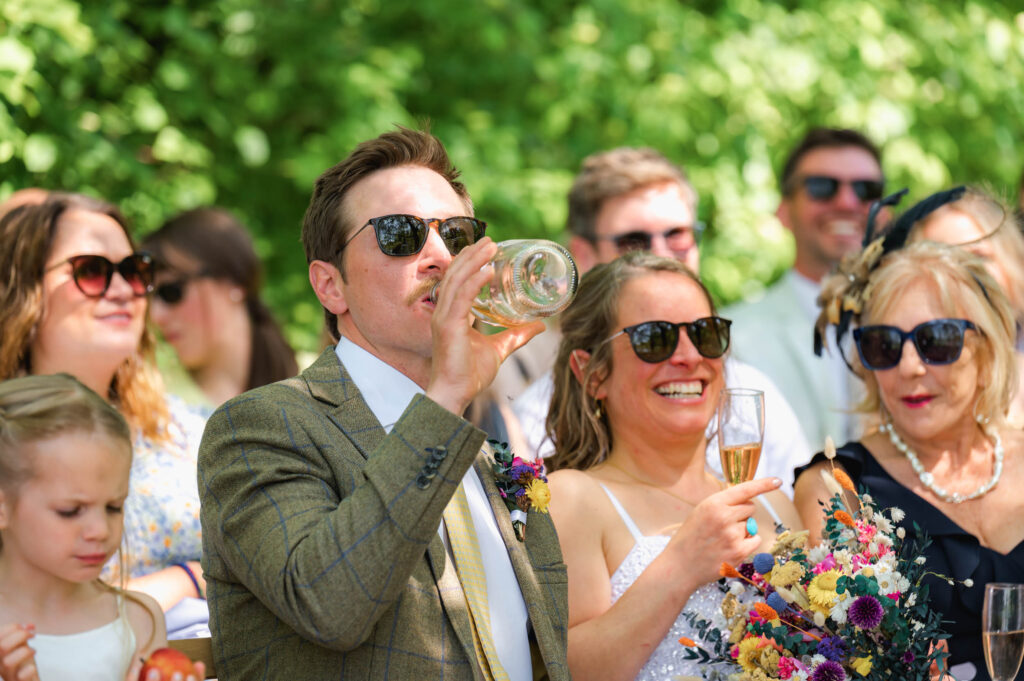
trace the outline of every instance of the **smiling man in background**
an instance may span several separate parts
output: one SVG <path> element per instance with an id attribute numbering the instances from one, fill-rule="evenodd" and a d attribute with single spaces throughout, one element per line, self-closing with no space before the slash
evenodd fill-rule
<path id="1" fill-rule="evenodd" d="M 857 393 L 850 374 L 833 344 L 818 358 L 813 351 L 813 325 L 818 315 L 817 298 L 822 279 L 835 267 L 844 255 L 860 249 L 871 203 L 882 196 L 884 182 L 879 149 L 860 132 L 845 129 L 819 128 L 812 129 L 788 156 L 781 174 L 782 199 L 776 214 L 781 222 L 794 235 L 796 255 L 793 267 L 760 297 L 725 309 L 723 315 L 733 320 L 734 355 L 765 372 L 779 387 L 797 414 L 812 448 L 820 450 L 827 435 L 840 443 L 857 436 L 855 422 L 848 413 L 855 402 Z"/>

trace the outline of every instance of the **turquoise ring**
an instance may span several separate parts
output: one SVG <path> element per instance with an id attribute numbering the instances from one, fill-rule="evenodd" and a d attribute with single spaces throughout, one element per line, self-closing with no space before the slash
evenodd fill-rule
<path id="1" fill-rule="evenodd" d="M 745 527 L 748 535 L 753 536 L 757 534 L 758 530 L 758 526 L 756 521 L 753 517 L 749 517 L 746 521 Z"/>

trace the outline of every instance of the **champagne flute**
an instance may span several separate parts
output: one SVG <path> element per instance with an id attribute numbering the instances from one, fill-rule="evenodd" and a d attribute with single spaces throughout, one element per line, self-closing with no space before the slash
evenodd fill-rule
<path id="1" fill-rule="evenodd" d="M 1017 675 L 1024 653 L 1024 584 L 990 583 L 985 586 L 983 613 L 983 642 L 985 658 L 989 674 L 993 681 L 1012 681 Z"/>
<path id="2" fill-rule="evenodd" d="M 721 392 L 718 413 L 718 441 L 723 473 L 726 483 L 730 486 L 753 479 L 759 460 L 763 441 L 764 421 L 764 393 L 759 390 L 736 388 L 727 388 Z"/>

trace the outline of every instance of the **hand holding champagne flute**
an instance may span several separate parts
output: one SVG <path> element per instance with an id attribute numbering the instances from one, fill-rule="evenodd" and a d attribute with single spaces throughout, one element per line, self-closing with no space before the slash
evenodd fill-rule
<path id="1" fill-rule="evenodd" d="M 763 439 L 764 425 L 764 396 L 763 391 L 739 388 L 727 389 L 721 392 L 718 410 L 718 440 L 723 472 L 726 483 L 731 486 L 753 479 L 759 462 Z M 753 536 L 758 532 L 757 524 L 754 518 L 749 517 L 746 524 L 747 533 Z"/>
<path id="2" fill-rule="evenodd" d="M 1012 681 L 1017 675 L 1024 653 L 1024 584 L 990 583 L 985 586 L 983 613 L 983 641 L 986 664 L 992 681 Z"/>

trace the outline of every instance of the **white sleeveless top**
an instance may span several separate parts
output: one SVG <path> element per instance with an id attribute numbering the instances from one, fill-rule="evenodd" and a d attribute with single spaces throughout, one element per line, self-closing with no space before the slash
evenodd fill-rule
<path id="1" fill-rule="evenodd" d="M 125 616 L 121 613 L 114 621 L 91 630 L 70 635 L 53 635 L 37 634 L 29 640 L 29 645 L 36 650 L 35 660 L 40 681 L 124 681 L 136 650 L 136 637 Z"/>
<path id="2" fill-rule="evenodd" d="M 652 653 L 636 677 L 637 681 L 663 681 L 679 675 L 702 676 L 702 666 L 696 660 L 684 660 L 685 647 L 679 643 L 679 638 L 685 636 L 701 644 L 701 637 L 684 617 L 684 613 L 695 613 L 701 618 L 711 622 L 727 635 L 726 624 L 720 610 L 723 594 L 717 583 L 709 583 L 701 586 L 693 593 L 666 635 Z M 605 485 L 600 484 L 635 540 L 635 544 L 611 577 L 611 603 L 615 603 L 642 573 L 666 547 L 671 537 L 667 535 L 644 536 L 619 501 Z M 780 518 L 773 509 L 764 499 L 759 499 L 778 525 Z"/>

